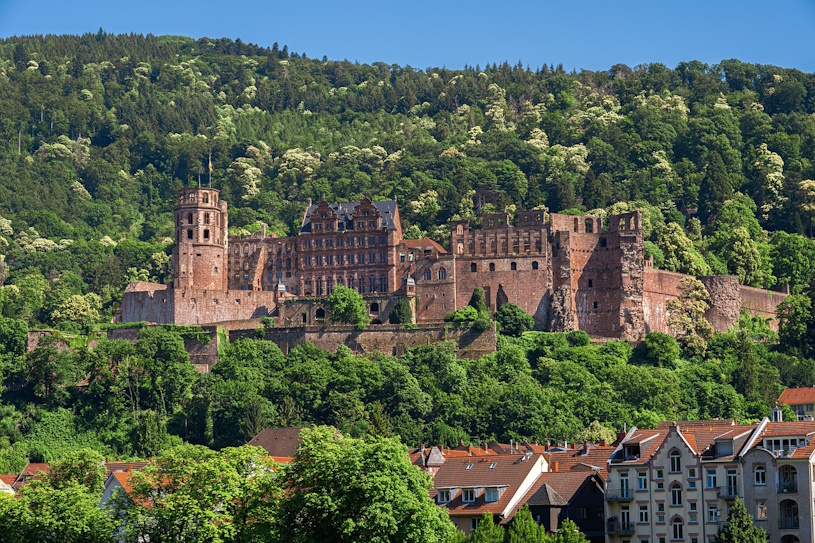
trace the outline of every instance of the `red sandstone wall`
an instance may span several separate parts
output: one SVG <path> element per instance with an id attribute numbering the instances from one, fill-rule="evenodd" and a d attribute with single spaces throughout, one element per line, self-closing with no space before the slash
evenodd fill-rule
<path id="1" fill-rule="evenodd" d="M 745 286 L 740 286 L 739 289 L 742 303 L 742 307 L 761 317 L 772 319 L 771 326 L 777 330 L 778 322 L 776 315 L 776 310 L 779 303 L 785 299 L 787 295 L 783 293 L 771 291 Z"/>
<path id="2" fill-rule="evenodd" d="M 175 324 L 188 325 L 208 324 L 227 321 L 256 318 L 269 315 L 275 308 L 275 293 L 267 291 L 174 291 Z"/>
<path id="3" fill-rule="evenodd" d="M 518 305 L 534 317 L 540 327 L 548 323 L 548 307 L 551 282 L 551 274 L 546 255 L 517 255 L 501 257 L 460 257 L 456 259 L 456 307 L 460 308 L 467 305 L 476 286 L 484 289 L 487 302 L 491 310 L 495 310 L 499 298 Z M 533 262 L 537 262 L 538 270 L 532 269 Z M 476 272 L 471 271 L 472 263 L 476 264 Z M 516 263 L 516 270 L 511 270 L 512 262 Z M 495 265 L 494 271 L 490 271 L 490 263 Z"/>
<path id="4" fill-rule="evenodd" d="M 164 324 L 173 322 L 174 310 L 174 303 L 173 290 L 168 288 L 164 285 L 149 285 L 142 290 L 134 291 L 125 290 L 120 308 L 121 314 L 121 322 L 136 322 L 143 321 Z M 155 288 L 147 290 L 150 286 Z"/>
<path id="5" fill-rule="evenodd" d="M 645 268 L 644 275 L 643 308 L 646 327 L 646 332 L 657 332 L 670 333 L 668 323 L 667 300 L 678 297 L 680 282 L 686 275 L 653 268 Z"/>

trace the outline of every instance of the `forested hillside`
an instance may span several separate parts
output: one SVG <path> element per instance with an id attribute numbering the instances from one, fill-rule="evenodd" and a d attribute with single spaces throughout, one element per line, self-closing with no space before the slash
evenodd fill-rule
<path id="1" fill-rule="evenodd" d="M 512 210 L 544 205 L 553 211 L 606 213 L 637 207 L 647 209 L 648 249 L 660 267 L 697 274 L 734 272 L 748 285 L 800 288 L 813 273 L 815 204 L 815 74 L 728 60 L 714 66 L 685 61 L 674 69 L 655 64 L 632 68 L 618 64 L 603 72 L 565 73 L 561 67 L 545 66 L 537 70 L 506 63 L 456 71 L 309 59 L 284 48 L 262 49 L 239 41 L 107 34 L 101 31 L 95 35 L 12 38 L 0 41 L 0 249 L 8 264 L 0 278 L 17 289 L 3 288 L 3 313 L 50 325 L 87 322 L 111 313 L 127 281 L 138 278 L 166 281 L 175 189 L 208 178 L 207 155 L 212 154 L 214 184 L 231 206 L 230 222 L 236 232 L 257 230 L 261 221 L 282 235 L 296 232 L 307 199 L 398 198 L 409 235 L 428 234 L 447 243 L 446 221 L 457 215 L 474 219 L 474 189 L 491 189 L 489 206 Z M 682 212 L 698 207 L 698 220 L 686 220 Z"/>
<path id="2" fill-rule="evenodd" d="M 506 63 L 455 71 L 311 59 L 283 48 L 262 49 L 239 41 L 113 35 L 92 35 L 0 39 L 0 358 L 4 389 L 0 413 L 0 471 L 16 469 L 28 458 L 51 460 L 82 444 L 109 455 L 150 456 L 182 440 L 218 448 L 242 443 L 264 425 L 330 423 L 351 436 L 398 435 L 408 443 L 490 439 L 601 438 L 625 424 L 652 425 L 659 419 L 729 417 L 751 420 L 766 415 L 783 386 L 815 384 L 815 314 L 812 309 L 815 240 L 815 74 L 728 60 L 712 67 L 691 61 L 675 67 L 614 65 L 608 71 L 569 73 L 553 65 L 534 70 Z M 732 273 L 747 285 L 791 289 L 778 336 L 762 323 L 745 318 L 733 331 L 708 338 L 706 351 L 658 334 L 635 349 L 621 342 L 590 346 L 586 334 L 501 336 L 498 353 L 476 361 L 458 360 L 448 347 L 418 349 L 401 357 L 330 354 L 302 346 L 285 356 L 272 344 L 256 340 L 227 344 L 212 374 L 199 376 L 188 362 L 179 329 L 144 328 L 136 344 L 103 340 L 91 351 L 87 332 L 111 317 L 129 280 L 168 281 L 175 190 L 208 179 L 208 155 L 212 153 L 212 183 L 229 203 L 233 233 L 255 232 L 263 222 L 281 235 L 296 233 L 307 198 L 349 201 L 363 197 L 398 199 L 407 235 L 448 242 L 447 220 L 457 216 L 479 223 L 475 208 L 514 210 L 544 206 L 555 212 L 608 214 L 642 208 L 648 251 L 658 267 L 693 274 Z M 67 351 L 45 342 L 31 354 L 23 353 L 26 330 L 49 325 L 78 333 Z"/>

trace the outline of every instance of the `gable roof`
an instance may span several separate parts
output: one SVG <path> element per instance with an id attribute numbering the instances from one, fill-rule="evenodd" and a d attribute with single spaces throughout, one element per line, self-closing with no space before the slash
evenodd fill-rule
<path id="1" fill-rule="evenodd" d="M 404 239 L 403 242 L 408 249 L 418 249 L 423 251 L 428 250 L 434 250 L 439 253 L 446 254 L 447 252 L 442 246 L 433 240 L 425 236 L 424 238 L 415 240 L 413 239 Z"/>
<path id="2" fill-rule="evenodd" d="M 361 202 L 350 202 L 348 203 L 329 203 L 328 206 L 337 216 L 338 220 L 338 231 L 354 231 L 353 214 Z M 381 216 L 383 226 L 388 230 L 396 228 L 395 219 L 397 211 L 397 203 L 394 199 L 389 201 L 379 201 L 371 202 Z M 300 231 L 302 233 L 309 233 L 312 231 L 311 226 L 311 216 L 318 208 L 320 204 L 314 204 L 308 207 L 303 219 Z"/>
<path id="3" fill-rule="evenodd" d="M 787 388 L 781 394 L 778 400 L 779 403 L 789 405 L 815 404 L 815 386 L 811 387 Z"/>
<path id="4" fill-rule="evenodd" d="M 293 458 L 301 443 L 300 437 L 301 428 L 274 428 L 270 429 L 264 429 L 251 440 L 248 445 L 261 447 L 266 450 L 269 455 L 273 457 Z"/>
<path id="5" fill-rule="evenodd" d="M 435 499 L 439 489 L 492 488 L 502 488 L 503 491 L 496 502 L 486 503 L 484 491 L 477 497 L 474 503 L 463 503 L 461 492 L 457 492 L 446 506 L 450 516 L 477 516 L 486 513 L 502 515 L 518 496 L 519 491 L 526 493 L 526 489 L 521 488 L 529 476 L 536 477 L 541 474 L 533 472 L 540 469 L 544 461 L 541 455 L 496 455 L 491 457 L 469 458 L 447 458 L 434 477 L 434 487 L 430 494 Z"/>

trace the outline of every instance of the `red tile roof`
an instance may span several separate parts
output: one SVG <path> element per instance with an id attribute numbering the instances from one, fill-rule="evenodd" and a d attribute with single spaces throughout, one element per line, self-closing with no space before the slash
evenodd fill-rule
<path id="1" fill-rule="evenodd" d="M 426 237 L 418 240 L 408 239 L 404 239 L 403 242 L 406 247 L 413 249 L 418 249 L 423 250 L 427 248 L 433 248 L 438 252 L 443 254 L 447 252 L 441 245 L 429 238 Z"/>
<path id="2" fill-rule="evenodd" d="M 302 428 L 273 428 L 271 429 L 264 429 L 251 440 L 248 445 L 261 447 L 267 451 L 272 457 L 294 457 L 295 454 L 301 443 L 299 436 Z"/>
<path id="3" fill-rule="evenodd" d="M 789 405 L 815 404 L 815 385 L 814 387 L 792 388 L 788 388 L 783 391 L 778 400 L 779 403 Z"/>

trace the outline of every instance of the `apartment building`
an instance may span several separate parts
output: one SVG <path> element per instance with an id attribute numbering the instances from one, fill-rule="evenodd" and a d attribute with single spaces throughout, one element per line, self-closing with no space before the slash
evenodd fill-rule
<path id="1" fill-rule="evenodd" d="M 797 416 L 798 420 L 811 420 L 815 415 L 815 387 L 798 387 L 796 388 L 788 388 L 783 391 L 778 400 L 779 404 L 788 405 Z"/>
<path id="2" fill-rule="evenodd" d="M 741 464 L 741 457 L 751 444 L 757 424 L 739 425 L 733 420 L 703 421 L 662 423 L 655 429 L 640 430 L 635 427 L 625 434 L 608 463 L 608 480 L 606 490 L 606 541 L 610 543 L 663 543 L 681 541 L 692 543 L 706 543 L 715 538 L 721 523 L 727 519 L 730 504 L 738 497 L 744 499 Z"/>

